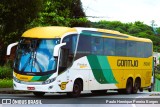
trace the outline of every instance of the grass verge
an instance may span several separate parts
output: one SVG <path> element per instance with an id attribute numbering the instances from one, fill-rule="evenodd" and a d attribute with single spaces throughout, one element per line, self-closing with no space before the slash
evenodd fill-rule
<path id="1" fill-rule="evenodd" d="M 12 79 L 0 79 L 0 93 L 7 94 L 27 94 L 32 92 L 23 91 L 19 91 L 13 90 L 13 83 Z M 11 88 L 11 90 L 1 90 L 1 88 Z"/>
<path id="2" fill-rule="evenodd" d="M 13 83 L 12 79 L 0 79 L 0 88 L 12 88 L 13 87 Z"/>

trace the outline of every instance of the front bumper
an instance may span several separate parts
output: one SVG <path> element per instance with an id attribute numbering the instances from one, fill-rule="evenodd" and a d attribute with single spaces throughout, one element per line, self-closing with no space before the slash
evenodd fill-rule
<path id="1" fill-rule="evenodd" d="M 14 90 L 28 91 L 43 92 L 60 92 L 64 91 L 60 89 L 59 85 L 55 83 L 56 81 L 49 84 L 39 85 L 31 85 L 27 84 L 17 83 L 17 82 L 13 80 Z"/>

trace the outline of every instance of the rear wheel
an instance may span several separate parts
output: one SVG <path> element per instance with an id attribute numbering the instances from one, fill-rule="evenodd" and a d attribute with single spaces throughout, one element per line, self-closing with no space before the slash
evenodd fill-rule
<path id="1" fill-rule="evenodd" d="M 148 91 L 151 92 L 153 90 L 150 88 L 148 88 Z"/>
<path id="2" fill-rule="evenodd" d="M 67 95 L 70 97 L 79 97 L 81 93 L 82 89 L 82 82 L 78 80 L 76 80 L 73 87 L 73 91 L 72 92 L 68 92 Z"/>
<path id="3" fill-rule="evenodd" d="M 139 91 L 142 92 L 143 92 L 143 88 L 140 88 Z"/>
<path id="4" fill-rule="evenodd" d="M 45 93 L 46 92 L 33 92 L 33 94 L 37 97 L 43 97 Z"/>
<path id="5" fill-rule="evenodd" d="M 133 90 L 133 94 L 136 94 L 141 85 L 140 80 L 138 79 L 136 79 L 134 85 Z"/>
<path id="6" fill-rule="evenodd" d="M 127 94 L 131 94 L 133 89 L 133 81 L 130 77 L 127 81 L 126 86 L 125 93 Z"/>
<path id="7" fill-rule="evenodd" d="M 152 83 L 151 86 L 148 87 L 148 91 L 150 92 L 155 89 L 152 88 L 154 87 Z"/>

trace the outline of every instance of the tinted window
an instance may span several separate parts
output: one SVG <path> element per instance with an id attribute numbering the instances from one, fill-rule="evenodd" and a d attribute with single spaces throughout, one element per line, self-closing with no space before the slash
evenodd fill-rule
<path id="1" fill-rule="evenodd" d="M 77 41 L 77 35 L 73 34 L 74 35 L 70 35 L 66 37 L 63 39 L 63 43 L 66 43 L 65 47 L 64 45 L 63 48 L 65 48 L 69 49 L 70 54 L 74 54 L 75 52 Z"/>
<path id="2" fill-rule="evenodd" d="M 116 56 L 126 56 L 126 54 L 127 44 L 125 40 L 116 40 Z"/>
<path id="3" fill-rule="evenodd" d="M 137 44 L 136 43 L 138 42 L 132 41 L 127 41 L 127 56 L 132 57 L 138 56 L 135 54 L 137 54 L 136 47 L 137 49 Z"/>
<path id="4" fill-rule="evenodd" d="M 91 46 L 92 54 L 99 55 L 103 55 L 103 38 L 97 37 L 91 37 Z"/>
<path id="5" fill-rule="evenodd" d="M 96 33 L 92 32 L 85 32 L 80 35 L 77 51 L 76 59 L 80 58 L 81 57 L 93 54 L 96 55 L 114 56 L 120 56 L 137 57 L 147 57 L 152 56 L 152 45 L 151 43 L 147 43 L 135 41 L 130 41 L 118 39 L 107 38 L 99 37 L 97 37 L 101 35 L 101 33 L 100 32 Z M 96 35 L 93 35 L 94 34 Z"/>
<path id="6" fill-rule="evenodd" d="M 127 41 L 127 56 L 132 57 L 148 57 L 152 56 L 152 44 L 151 43 L 147 43 L 134 41 Z"/>
<path id="7" fill-rule="evenodd" d="M 152 56 L 152 44 L 150 43 L 144 43 L 144 47 L 145 51 L 144 53 L 144 57 L 148 57 Z"/>
<path id="8" fill-rule="evenodd" d="M 77 51 L 77 53 L 86 54 L 90 54 L 91 52 L 91 37 L 89 36 L 85 36 L 81 35 L 79 39 Z"/>
<path id="9" fill-rule="evenodd" d="M 90 54 L 91 54 L 92 50 L 91 52 L 91 37 L 89 36 L 80 35 L 78 44 L 77 48 L 77 52 L 76 55 L 75 60 L 81 57 L 86 56 Z"/>
<path id="10" fill-rule="evenodd" d="M 77 35 L 75 34 L 71 34 L 73 35 L 69 35 L 64 38 L 62 42 L 67 44 L 64 46 L 62 46 L 61 51 L 60 59 L 59 68 L 59 73 L 63 72 L 65 69 L 71 66 L 74 58 L 74 55 L 77 42 Z"/>
<path id="11" fill-rule="evenodd" d="M 136 42 L 136 46 L 137 44 L 136 49 L 136 56 L 139 57 L 144 57 L 145 50 L 144 49 L 144 43 L 142 42 Z"/>
<path id="12" fill-rule="evenodd" d="M 112 56 L 115 55 L 115 39 L 104 38 L 104 55 Z"/>

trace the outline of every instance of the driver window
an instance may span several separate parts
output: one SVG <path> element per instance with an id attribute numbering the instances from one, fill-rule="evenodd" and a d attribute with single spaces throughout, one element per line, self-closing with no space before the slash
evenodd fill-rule
<path id="1" fill-rule="evenodd" d="M 60 72 L 64 71 L 64 70 L 72 65 L 73 60 L 76 47 L 77 39 L 77 35 L 75 34 L 71 34 L 73 35 L 69 35 L 63 39 L 62 43 L 66 43 L 66 44 L 64 47 L 63 45 L 61 49 L 60 62 L 60 70 L 59 68 Z"/>

